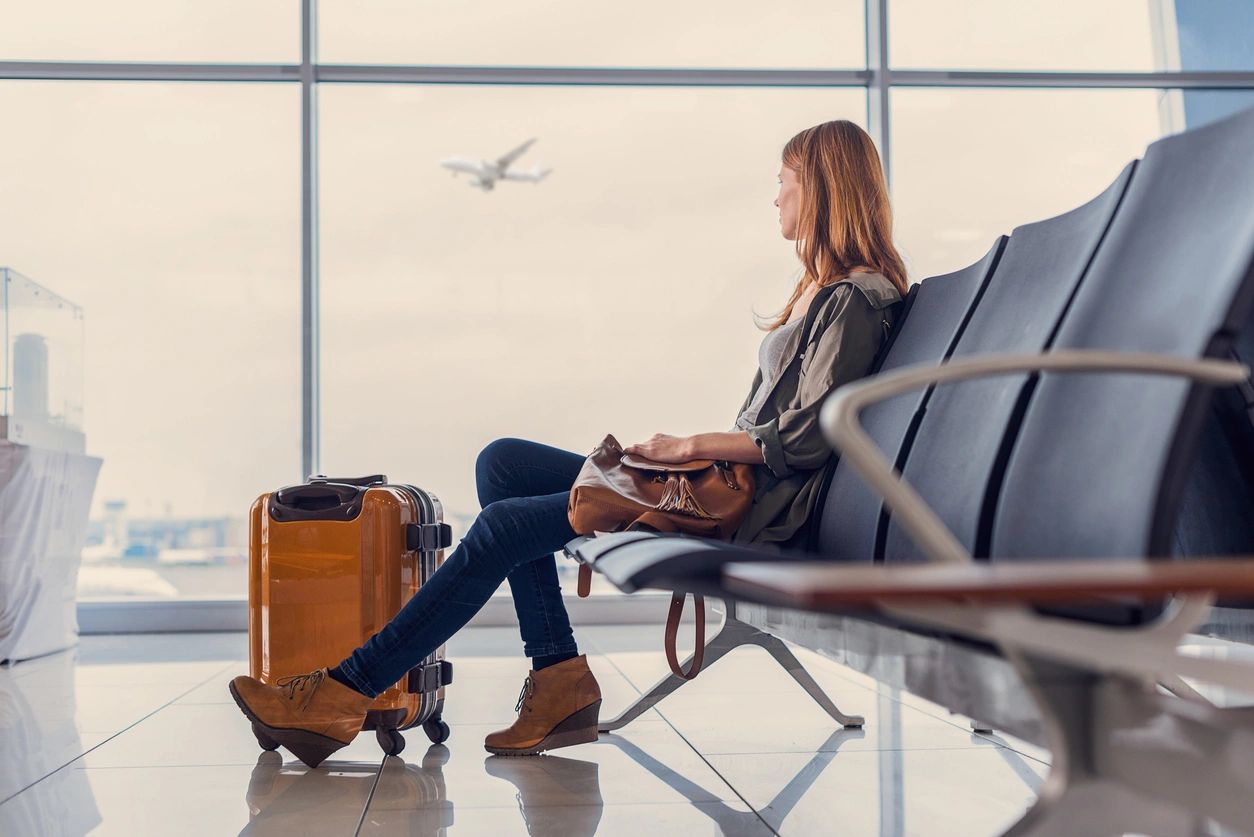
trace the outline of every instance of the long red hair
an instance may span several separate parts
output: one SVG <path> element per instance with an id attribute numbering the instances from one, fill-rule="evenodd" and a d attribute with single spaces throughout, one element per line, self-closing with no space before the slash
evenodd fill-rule
<path id="1" fill-rule="evenodd" d="M 771 331 L 787 322 L 796 303 L 811 282 L 823 287 L 845 278 L 855 268 L 865 267 L 886 277 L 904 297 L 908 287 L 906 269 L 891 239 L 892 219 L 887 186 L 879 155 L 869 134 L 848 120 L 834 120 L 803 130 L 788 141 L 782 152 L 782 164 L 797 173 L 801 189 L 795 250 L 804 270 L 782 312 L 765 330 Z"/>

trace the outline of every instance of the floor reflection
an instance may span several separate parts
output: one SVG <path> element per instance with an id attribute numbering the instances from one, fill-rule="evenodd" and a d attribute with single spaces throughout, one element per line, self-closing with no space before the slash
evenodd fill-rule
<path id="1" fill-rule="evenodd" d="M 486 756 L 478 741 L 501 722 L 489 700 L 463 702 L 452 746 L 413 746 L 400 757 L 384 758 L 369 735 L 312 771 L 284 751 L 260 753 L 221 684 L 226 663 L 192 647 L 182 663 L 165 638 L 101 638 L 91 654 L 110 657 L 106 665 L 86 664 L 72 653 L 0 670 L 0 835 L 166 834 L 443 835 L 455 833 L 579 837 L 608 833 L 653 836 L 717 833 L 745 837 L 784 833 L 904 835 L 949 827 L 948 833 L 998 833 L 1020 816 L 1040 787 L 1046 771 L 1032 750 L 996 734 L 976 735 L 903 703 L 889 689 L 867 697 L 868 730 L 834 729 L 817 717 L 810 726 L 792 692 L 762 692 L 771 712 L 746 717 L 743 705 L 710 696 L 711 709 L 661 714 L 589 744 L 526 758 Z M 477 688 L 489 695 L 516 661 L 503 655 L 479 665 Z M 628 700 L 633 689 L 623 676 L 609 672 L 606 682 L 619 675 L 618 698 Z M 160 663 L 144 663 L 148 643 L 164 653 Z M 751 677 L 756 660 L 748 656 L 737 664 Z M 493 635 L 492 643 L 514 643 L 514 636 Z"/>
<path id="2" fill-rule="evenodd" d="M 442 745 L 431 745 L 420 763 L 407 763 L 396 757 L 385 758 L 383 769 L 388 772 L 388 782 L 379 782 L 380 768 L 377 762 L 330 761 L 318 769 L 309 769 L 295 762 L 285 764 L 279 752 L 262 752 L 249 780 L 246 798 L 250 820 L 240 835 L 287 835 L 295 833 L 317 833 L 321 824 L 344 811 L 346 805 L 360 805 L 368 798 L 378 816 L 372 816 L 379 824 L 401 833 L 442 837 L 453 823 L 453 805 L 447 798 L 443 769 L 449 758 L 449 750 Z"/>
<path id="3" fill-rule="evenodd" d="M 536 757 L 491 756 L 483 763 L 488 774 L 509 782 L 517 788 L 516 798 L 523 823 L 529 836 L 558 835 L 565 837 L 590 837 L 596 833 L 604 807 L 600 792 L 599 764 L 558 756 L 545 755 Z M 563 809 L 555 807 L 572 798 L 580 799 L 580 805 Z"/>
<path id="4" fill-rule="evenodd" d="M 76 693 L 74 676 L 75 656 L 72 652 L 61 652 L 38 659 L 39 680 L 18 678 L 14 672 L 36 665 L 27 663 L 0 668 L 0 788 L 0 833 L 85 835 L 102 822 L 88 779 L 79 771 L 60 769 L 86 750 L 75 722 Z M 58 780 L 39 782 L 53 773 Z"/>
<path id="5" fill-rule="evenodd" d="M 362 762 L 328 762 L 313 771 L 295 762 L 285 763 L 279 752 L 263 752 L 252 771 L 246 795 L 249 822 L 240 835 L 287 835 L 295 833 L 313 833 L 334 814 L 369 797 L 365 818 L 372 830 L 388 833 L 443 837 L 454 823 L 454 803 L 448 800 L 443 769 L 451 754 L 444 745 L 432 745 L 419 763 L 409 763 L 398 757 L 386 758 L 381 775 L 377 764 Z M 551 755 L 522 758 L 491 756 L 484 761 L 485 773 L 513 785 L 521 823 L 529 835 L 561 835 L 565 837 L 590 837 L 597 832 L 602 814 L 598 763 Z M 579 799 L 578 805 L 570 806 L 571 799 Z"/>

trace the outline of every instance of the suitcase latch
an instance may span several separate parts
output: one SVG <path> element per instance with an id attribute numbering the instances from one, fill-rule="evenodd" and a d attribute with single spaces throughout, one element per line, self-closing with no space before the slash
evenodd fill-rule
<path id="1" fill-rule="evenodd" d="M 435 691 L 442 687 L 451 683 L 453 679 L 451 662 L 442 660 L 437 663 L 420 665 L 410 670 L 407 677 L 407 690 L 411 693 L 426 693 Z"/>
<path id="2" fill-rule="evenodd" d="M 430 524 L 406 524 L 406 546 L 408 550 L 432 551 L 446 548 L 451 545 L 451 527 L 447 523 Z"/>

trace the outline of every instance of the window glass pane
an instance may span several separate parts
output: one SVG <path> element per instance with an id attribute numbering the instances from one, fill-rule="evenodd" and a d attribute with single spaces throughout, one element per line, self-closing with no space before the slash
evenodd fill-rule
<path id="1" fill-rule="evenodd" d="M 1254 94 L 1245 92 L 1205 93 L 1147 90 L 988 90 L 898 89 L 892 95 L 892 170 L 896 231 L 914 281 L 972 264 L 988 250 L 997 234 L 1010 233 L 1015 226 L 1051 217 L 1081 205 L 1104 189 L 1132 159 L 1142 156 L 1147 144 L 1165 134 L 1192 127 L 1254 103 Z"/>
<path id="2" fill-rule="evenodd" d="M 514 87 L 326 87 L 321 90 L 323 466 L 328 472 L 381 473 L 428 488 L 440 496 L 458 540 L 479 510 L 474 472 L 477 454 L 496 437 L 520 437 L 585 455 L 609 432 L 625 446 L 659 433 L 683 435 L 730 429 L 752 380 L 761 336 L 751 315 L 776 313 L 787 300 L 797 263 L 791 245 L 780 236 L 775 200 L 781 147 L 795 131 L 835 117 L 862 120 L 865 96 L 855 90 Z M 439 166 L 443 158 L 495 159 L 531 137 L 539 138 L 516 165 L 554 168 L 542 182 L 503 182 L 487 193 Z"/>
<path id="3" fill-rule="evenodd" d="M 87 453 L 102 458 L 79 586 L 80 595 L 240 595 L 246 593 L 246 516 L 251 502 L 263 491 L 298 480 L 300 443 L 299 276 L 299 89 L 292 85 L 0 82 L 0 108 L 9 125 L 0 137 L 0 266 L 10 267 L 82 308 L 82 421 Z"/>
<path id="4" fill-rule="evenodd" d="M 256 61 L 263 62 L 299 61 L 300 6 L 298 0 L 212 0 L 128 0 L 124 3 L 93 0 L 0 0 L 0 59 L 7 60 Z"/>
<path id="5" fill-rule="evenodd" d="M 1048 3 L 1022 0 L 890 0 L 891 61 L 896 67 L 921 68 L 1085 71 L 1254 70 L 1254 20 L 1248 0 L 1106 0 L 1096 3 L 1085 0 L 1054 0 Z"/>
<path id="6" fill-rule="evenodd" d="M 652 0 L 627 3 L 581 0 L 503 3 L 477 0 L 455 3 L 414 0 L 323 0 L 319 6 L 320 59 L 327 62 L 656 67 L 864 67 L 863 3 L 859 0 L 809 0 L 778 4 L 730 0 L 702 0 L 680 3 Z"/>

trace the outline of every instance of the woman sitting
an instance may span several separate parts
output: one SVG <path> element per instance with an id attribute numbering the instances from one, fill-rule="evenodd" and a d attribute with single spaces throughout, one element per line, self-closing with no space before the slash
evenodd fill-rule
<path id="1" fill-rule="evenodd" d="M 732 539 L 737 542 L 792 545 L 814 508 L 831 450 L 817 425 L 820 406 L 833 389 L 867 374 L 891 324 L 892 306 L 906 292 L 906 272 L 891 239 L 891 213 L 880 159 L 868 134 L 848 121 L 831 121 L 800 132 L 784 146 L 776 204 L 783 238 L 794 241 L 803 272 L 782 311 L 767 328 L 752 385 L 731 430 L 684 437 L 659 434 L 624 450 L 661 462 L 713 459 L 756 465 L 753 506 Z M 486 446 L 476 461 L 477 491 L 482 510 L 450 556 L 388 624 L 333 668 L 309 672 L 277 688 L 247 676 L 235 677 L 229 688 L 246 716 L 278 741 L 329 754 L 353 741 L 374 699 L 455 634 L 480 610 L 503 581 L 508 581 L 518 617 L 525 655 L 532 661 L 512 726 L 487 735 L 485 749 L 500 755 L 527 755 L 596 739 L 601 693 L 576 643 L 559 586 L 554 553 L 576 536 L 567 518 L 568 496 L 586 456 L 529 441 L 504 437 Z"/>

